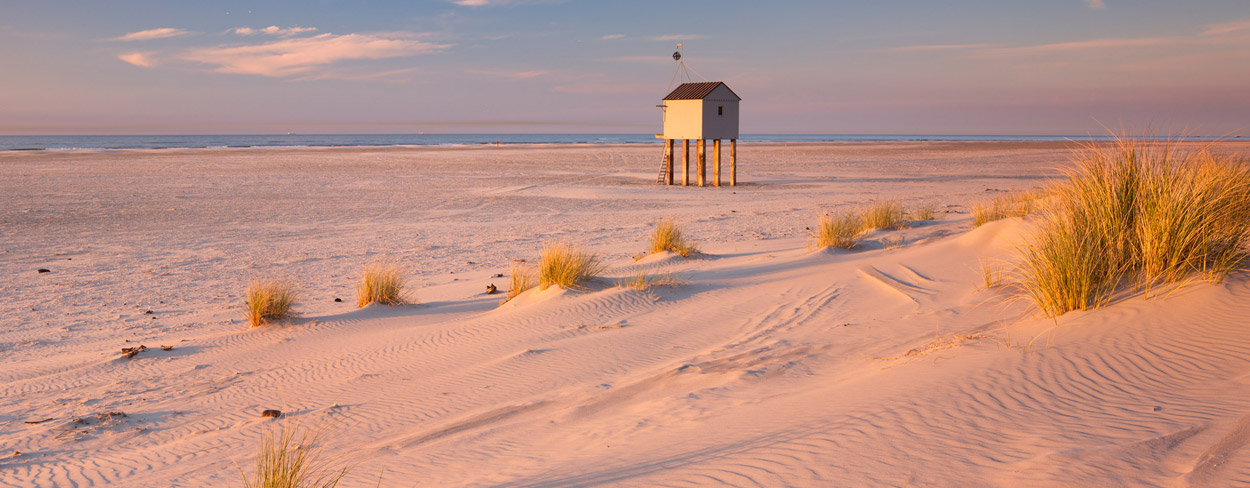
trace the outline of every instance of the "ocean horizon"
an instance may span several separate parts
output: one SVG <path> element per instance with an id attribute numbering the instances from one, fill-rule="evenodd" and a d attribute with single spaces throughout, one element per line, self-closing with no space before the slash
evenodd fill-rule
<path id="1" fill-rule="evenodd" d="M 560 133 L 530 133 L 522 134 L 467 133 L 463 134 L 325 134 L 213 135 L 0 135 L 0 151 L 35 150 L 84 150 L 214 148 L 293 148 L 306 147 L 405 146 L 567 144 L 650 144 L 659 142 L 653 134 L 627 133 L 580 134 Z M 918 134 L 743 134 L 738 141 L 745 142 L 899 142 L 940 141 L 963 142 L 996 141 L 1066 141 L 1111 140 L 1112 136 L 1070 135 L 964 135 Z M 1215 140 L 1219 137 L 1184 137 L 1188 140 Z"/>

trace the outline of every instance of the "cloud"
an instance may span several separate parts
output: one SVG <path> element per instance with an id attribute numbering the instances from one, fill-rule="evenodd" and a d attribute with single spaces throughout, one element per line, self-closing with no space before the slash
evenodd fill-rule
<path id="1" fill-rule="evenodd" d="M 327 33 L 315 36 L 287 39 L 254 45 L 237 45 L 195 49 L 183 54 L 182 59 L 216 66 L 217 72 L 280 77 L 307 74 L 316 68 L 342 61 L 394 58 L 439 52 L 452 45 L 422 41 L 407 33 L 334 35 Z"/>
<path id="2" fill-rule="evenodd" d="M 166 28 L 159 28 L 140 31 L 130 33 L 111 39 L 117 41 L 135 41 L 150 40 L 182 36 L 191 33 L 183 29 L 171 28 Z"/>
<path id="3" fill-rule="evenodd" d="M 539 70 L 517 71 L 501 71 L 479 70 L 469 70 L 469 72 L 502 79 L 517 80 L 531 79 L 546 75 L 548 71 Z"/>
<path id="4" fill-rule="evenodd" d="M 1244 30 L 1250 30 L 1250 20 L 1237 21 L 1210 25 L 1205 26 L 1202 34 L 1207 36 L 1218 35 L 1223 35 Z"/>
<path id="5" fill-rule="evenodd" d="M 628 84 L 606 83 L 576 83 L 572 84 L 559 85 L 552 87 L 551 91 L 560 93 L 601 95 L 610 94 L 626 94 L 659 93 L 656 84 Z"/>
<path id="6" fill-rule="evenodd" d="M 648 38 L 648 40 L 655 41 L 683 41 L 704 39 L 708 38 L 708 36 L 696 34 L 672 34 L 668 35 L 653 36 Z"/>
<path id="7" fill-rule="evenodd" d="M 413 67 L 377 72 L 358 72 L 330 71 L 303 76 L 293 79 L 297 81 L 332 80 L 363 81 L 373 81 L 391 83 L 404 83 L 410 81 L 405 75 L 415 72 L 417 68 Z"/>
<path id="8" fill-rule="evenodd" d="M 1101 10 L 1105 10 L 1107 7 L 1104 0 L 1085 0 L 1087 7 L 1091 9 Z"/>
<path id="9" fill-rule="evenodd" d="M 272 25 L 264 28 L 256 29 L 249 27 L 240 27 L 228 30 L 230 32 L 239 35 L 248 36 L 256 34 L 264 34 L 275 35 L 285 37 L 316 31 L 318 28 L 310 27 L 297 27 L 281 28 L 275 25 Z"/>
<path id="10" fill-rule="evenodd" d="M 600 38 L 602 40 L 608 40 L 621 39 L 627 36 L 620 34 L 611 34 L 609 35 L 605 35 Z"/>
<path id="11" fill-rule="evenodd" d="M 990 48 L 996 46 L 993 44 L 981 43 L 975 44 L 947 44 L 925 45 L 900 46 L 884 48 L 883 51 L 904 52 L 920 52 L 943 51 L 952 51 Z"/>
<path id="12" fill-rule="evenodd" d="M 988 48 L 980 50 L 981 54 L 1007 56 L 1076 52 L 1088 52 L 1114 49 L 1152 47 L 1163 47 L 1185 42 L 1179 39 L 1168 37 L 1154 37 L 1152 38 L 1109 38 L 1024 46 Z"/>
<path id="13" fill-rule="evenodd" d="M 152 58 L 152 53 L 146 52 L 133 52 L 119 55 L 117 59 L 133 65 L 147 68 L 155 66 L 155 62 Z"/>

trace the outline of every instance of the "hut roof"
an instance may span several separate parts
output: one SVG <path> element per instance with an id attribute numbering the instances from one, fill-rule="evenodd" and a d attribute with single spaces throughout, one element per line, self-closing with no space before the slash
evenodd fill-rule
<path id="1" fill-rule="evenodd" d="M 725 87 L 736 99 L 740 100 L 742 99 L 738 96 L 722 82 L 716 81 L 714 82 L 706 82 L 684 83 L 680 85 L 669 94 L 662 99 L 665 100 L 688 100 L 703 99 L 720 86 L 725 85 Z"/>

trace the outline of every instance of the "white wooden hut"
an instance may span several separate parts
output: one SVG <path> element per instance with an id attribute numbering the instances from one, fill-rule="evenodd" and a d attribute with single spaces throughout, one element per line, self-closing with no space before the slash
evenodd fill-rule
<path id="1" fill-rule="evenodd" d="M 665 163 L 659 180 L 670 185 L 674 184 L 674 144 L 677 139 L 682 140 L 684 168 L 682 185 L 689 185 L 689 140 L 697 140 L 697 185 L 705 186 L 706 166 L 705 149 L 707 140 L 714 140 L 713 186 L 721 186 L 720 168 L 721 140 L 726 139 L 730 140 L 730 186 L 736 185 L 736 140 L 739 136 L 739 104 L 742 99 L 722 81 L 683 83 L 662 99 L 664 134 L 658 134 L 657 138 L 665 139 Z"/>

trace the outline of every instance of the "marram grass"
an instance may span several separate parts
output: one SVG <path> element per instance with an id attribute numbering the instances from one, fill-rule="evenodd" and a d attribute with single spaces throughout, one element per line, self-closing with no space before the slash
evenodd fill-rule
<path id="1" fill-rule="evenodd" d="M 276 431 L 272 431 L 263 438 L 256 454 L 254 468 L 250 476 L 239 467 L 245 488 L 334 488 L 349 471 L 351 467 L 336 464 L 333 459 L 327 459 L 322 455 L 319 444 L 321 437 L 320 432 L 301 431 L 284 425 Z"/>
<path id="2" fill-rule="evenodd" d="M 409 293 L 405 290 L 406 280 L 402 269 L 397 263 L 380 261 L 368 265 L 362 272 L 361 278 L 357 285 L 358 307 L 364 307 L 370 304 L 375 303 L 391 306 L 401 305 L 409 303 Z"/>
<path id="3" fill-rule="evenodd" d="M 904 227 L 905 223 L 904 212 L 904 208 L 902 204 L 895 200 L 884 200 L 875 203 L 863 209 L 861 214 L 862 224 L 865 230 L 873 229 L 896 230 Z"/>
<path id="4" fill-rule="evenodd" d="M 1041 196 L 1040 192 L 1026 191 L 1014 191 L 974 205 L 972 210 L 974 226 L 978 227 L 990 222 L 1011 217 L 1022 217 L 1031 213 L 1037 208 L 1037 201 Z"/>
<path id="5" fill-rule="evenodd" d="M 684 257 L 690 257 L 699 253 L 696 245 L 686 241 L 682 231 L 675 221 L 671 219 L 663 219 L 657 224 L 650 237 L 649 255 L 667 251 L 676 253 Z"/>
<path id="6" fill-rule="evenodd" d="M 536 280 L 534 271 L 531 267 L 522 265 L 518 263 L 514 263 L 509 276 L 509 287 L 501 304 L 506 303 L 516 297 L 534 287 Z"/>
<path id="7" fill-rule="evenodd" d="M 820 248 L 835 247 L 846 249 L 854 249 L 860 244 L 860 237 L 864 231 L 864 226 L 861 217 L 853 213 L 843 212 L 821 216 L 816 234 L 816 246 Z"/>
<path id="8" fill-rule="evenodd" d="M 1245 262 L 1250 234 L 1250 168 L 1245 160 L 1214 154 L 1205 150 L 1181 151 L 1174 142 L 1155 143 L 1123 138 L 1108 146 L 1091 144 L 1079 149 L 1066 180 L 1054 188 L 1056 198 L 1021 251 L 1014 284 L 1046 314 L 1053 317 L 1074 310 L 1083 310 L 1106 304 L 1117 287 L 1128 283 L 1146 289 L 1159 284 L 1179 282 L 1196 273 L 1218 283 Z"/>
<path id="9" fill-rule="evenodd" d="M 293 308 L 298 295 L 295 287 L 290 281 L 274 279 L 252 281 L 246 292 L 244 307 L 249 324 L 253 327 L 261 326 L 274 321 L 283 320 L 290 317 L 293 313 Z"/>
<path id="10" fill-rule="evenodd" d="M 640 291 L 645 291 L 660 287 L 667 287 L 671 288 L 683 285 L 687 283 L 679 277 L 677 273 L 673 272 L 654 271 L 642 269 L 627 277 L 614 280 L 612 285 L 622 288 L 628 288 Z"/>
<path id="11" fill-rule="evenodd" d="M 936 219 L 937 213 L 937 204 L 930 202 L 919 205 L 915 207 L 914 214 L 917 220 L 926 221 L 931 221 Z"/>
<path id="12" fill-rule="evenodd" d="M 566 243 L 558 243 L 547 246 L 543 251 L 538 266 L 538 287 L 544 290 L 553 285 L 568 289 L 580 288 L 583 284 L 605 269 L 595 254 L 590 253 Z"/>

